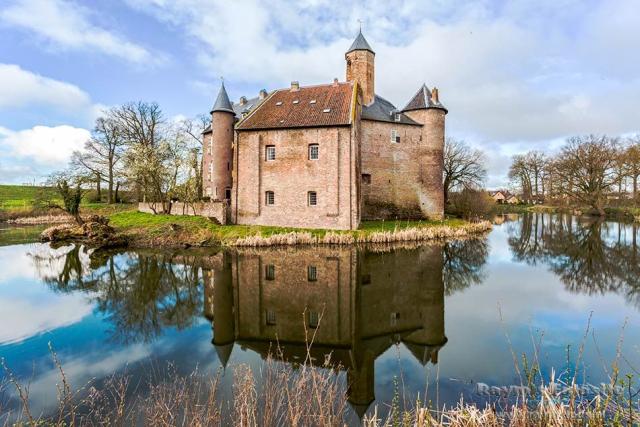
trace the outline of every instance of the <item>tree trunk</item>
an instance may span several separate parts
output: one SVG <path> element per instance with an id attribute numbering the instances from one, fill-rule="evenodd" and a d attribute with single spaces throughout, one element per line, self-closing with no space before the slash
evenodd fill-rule
<path id="1" fill-rule="evenodd" d="M 101 176 L 98 172 L 96 175 L 96 183 L 97 201 L 100 202 L 101 200 Z"/>
<path id="2" fill-rule="evenodd" d="M 108 174 L 108 204 L 112 204 L 114 203 L 113 192 L 113 166 L 110 162 Z"/>
<path id="3" fill-rule="evenodd" d="M 118 194 L 119 190 L 120 182 L 117 182 L 116 184 L 114 198 L 114 199 L 117 204 L 119 200 L 119 196 Z"/>

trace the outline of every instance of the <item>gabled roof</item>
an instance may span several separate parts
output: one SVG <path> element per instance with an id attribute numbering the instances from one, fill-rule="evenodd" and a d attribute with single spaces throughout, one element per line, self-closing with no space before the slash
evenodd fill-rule
<path id="1" fill-rule="evenodd" d="M 256 107 L 243 119 L 237 124 L 237 130 L 271 129 L 351 125 L 354 92 L 354 84 L 350 82 L 303 87 L 296 90 L 286 89 L 277 90 Z"/>
<path id="2" fill-rule="evenodd" d="M 374 102 L 367 106 L 363 106 L 361 117 L 364 120 L 368 120 L 388 122 L 415 125 L 421 125 L 398 110 L 392 103 L 378 95 L 375 95 Z M 395 113 L 400 114 L 399 121 L 395 121 Z"/>
<path id="3" fill-rule="evenodd" d="M 214 104 L 212 108 L 211 113 L 219 111 L 228 112 L 235 114 L 233 107 L 230 101 L 225 88 L 224 83 L 222 83 L 218 95 Z"/>
<path id="4" fill-rule="evenodd" d="M 356 50 L 365 50 L 369 51 L 374 54 L 376 54 L 375 53 L 368 43 L 366 39 L 364 37 L 361 31 L 360 30 L 356 38 L 349 49 L 348 49 L 346 53 L 349 53 Z"/>
<path id="5" fill-rule="evenodd" d="M 439 101 L 440 100 L 435 100 L 432 93 L 424 83 L 417 92 L 411 99 L 403 109 L 402 111 L 408 111 L 424 109 L 435 108 L 439 108 L 448 111 Z"/>

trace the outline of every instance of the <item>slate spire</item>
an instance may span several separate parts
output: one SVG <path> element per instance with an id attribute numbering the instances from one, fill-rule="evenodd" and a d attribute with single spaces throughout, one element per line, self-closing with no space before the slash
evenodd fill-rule
<path id="1" fill-rule="evenodd" d="M 221 82 L 221 87 L 216 100 L 211 111 L 211 113 L 218 111 L 227 112 L 235 114 L 224 85 L 224 82 Z"/>
<path id="2" fill-rule="evenodd" d="M 376 54 L 370 46 L 360 30 L 356 38 L 347 52 L 346 51 L 347 54 L 353 51 L 358 50 L 364 50 L 371 51 L 369 52 Z"/>

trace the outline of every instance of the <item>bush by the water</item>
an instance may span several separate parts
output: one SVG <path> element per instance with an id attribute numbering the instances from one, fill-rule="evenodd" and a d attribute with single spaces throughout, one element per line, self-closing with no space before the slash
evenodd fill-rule
<path id="1" fill-rule="evenodd" d="M 488 217 L 492 211 L 495 205 L 493 199 L 488 195 L 486 191 L 469 189 L 464 189 L 463 191 L 456 193 L 450 194 L 450 203 L 447 209 L 448 213 L 470 220 L 477 220 Z"/>

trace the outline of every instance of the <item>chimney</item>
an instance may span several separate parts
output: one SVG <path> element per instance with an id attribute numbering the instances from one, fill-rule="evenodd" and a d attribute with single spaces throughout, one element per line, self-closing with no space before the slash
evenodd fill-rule
<path id="1" fill-rule="evenodd" d="M 240 105 L 242 106 L 246 104 L 247 102 L 247 98 L 245 96 L 241 96 L 239 102 Z"/>
<path id="2" fill-rule="evenodd" d="M 292 81 L 291 84 L 291 91 L 298 91 L 299 89 L 299 82 L 297 81 Z"/>
<path id="3" fill-rule="evenodd" d="M 267 91 L 265 89 L 261 89 L 259 93 L 259 99 L 264 100 L 267 96 Z"/>
<path id="4" fill-rule="evenodd" d="M 439 97 L 438 90 L 435 86 L 432 90 L 432 99 L 435 104 L 439 103 Z"/>
<path id="5" fill-rule="evenodd" d="M 337 86 L 338 84 L 338 78 L 334 78 L 333 81 L 333 86 Z"/>

